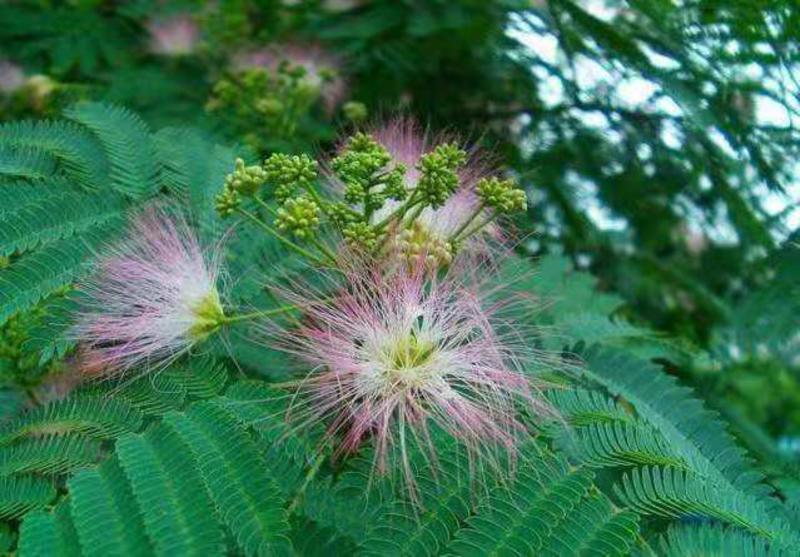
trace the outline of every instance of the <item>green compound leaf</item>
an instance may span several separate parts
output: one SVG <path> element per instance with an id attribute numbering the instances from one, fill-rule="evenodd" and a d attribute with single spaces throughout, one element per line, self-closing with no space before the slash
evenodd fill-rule
<path id="1" fill-rule="evenodd" d="M 170 413 L 164 417 L 165 426 L 174 431 L 189 447 L 211 496 L 218 508 L 223 521 L 234 534 L 239 545 L 248 556 L 290 554 L 289 528 L 285 513 L 284 499 L 277 485 L 276 478 L 271 477 L 257 445 L 250 436 L 224 406 L 209 402 L 195 404 L 186 414 Z"/>
<path id="2" fill-rule="evenodd" d="M 208 496 L 200 474 L 193 462 L 190 449 L 173 431 L 165 427 L 158 427 L 143 435 L 126 435 L 117 440 L 117 452 L 120 464 L 129 481 L 138 506 L 141 510 L 145 529 L 157 555 L 166 556 L 181 555 L 211 556 L 224 554 L 223 534 L 211 501 Z"/>

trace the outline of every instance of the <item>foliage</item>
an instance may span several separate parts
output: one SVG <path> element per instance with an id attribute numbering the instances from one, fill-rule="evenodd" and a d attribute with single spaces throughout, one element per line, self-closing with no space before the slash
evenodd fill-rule
<path id="1" fill-rule="evenodd" d="M 798 7 L 789 1 L 476 1 L 310 0 L 299 2 L 244 0 L 155 2 L 11 0 L 0 13 L 1 55 L 23 68 L 24 83 L 0 97 L 0 554 L 28 555 L 796 555 L 800 550 L 800 409 L 800 301 L 796 179 L 798 93 Z M 398 203 L 401 216 L 441 205 L 457 187 L 460 167 L 481 149 L 491 149 L 510 172 L 479 181 L 480 200 L 508 230 L 506 262 L 486 270 L 488 291 L 536 302 L 515 316 L 538 359 L 535 373 L 558 417 L 536 425 L 512 459 L 483 468 L 443 432 L 432 430 L 438 466 L 429 466 L 424 446 L 409 449 L 420 500 L 372 467 L 376 449 L 367 442 L 353 456 L 336 453 L 323 429 L 294 427 L 291 380 L 309 373 L 296 359 L 259 345 L 259 330 L 244 320 L 150 375 L 136 373 L 80 386 L 74 374 L 82 355 L 69 331 L 83 282 L 99 254 L 125 230 L 129 216 L 154 203 L 184 206 L 204 246 L 225 244 L 225 309 L 283 311 L 266 286 L 291 284 L 327 251 L 339 238 L 368 251 L 382 247 L 387 224 L 371 217 L 387 203 Z M 398 111 L 446 132 L 416 168 L 404 168 L 373 138 L 352 129 Z M 168 54 L 154 47 L 153 23 L 186 14 L 197 38 L 184 53 Z M 296 44 L 337 63 L 336 71 L 310 87 Z M 236 55 L 279 45 L 284 55 L 255 69 L 235 68 Z M 322 86 L 342 78 L 345 94 L 330 106 Z M 785 116 L 778 124 L 763 118 L 765 105 Z M 409 173 L 419 176 L 419 192 L 403 187 Z M 343 186 L 337 194 L 322 185 L 331 175 Z M 284 237 L 261 235 L 264 224 Z"/>

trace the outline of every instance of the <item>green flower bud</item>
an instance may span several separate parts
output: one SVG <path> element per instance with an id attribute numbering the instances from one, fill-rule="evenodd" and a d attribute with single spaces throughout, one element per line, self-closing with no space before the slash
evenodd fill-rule
<path id="1" fill-rule="evenodd" d="M 241 197 L 238 192 L 226 186 L 215 198 L 215 206 L 216 210 L 221 217 L 228 217 L 241 205 Z"/>
<path id="2" fill-rule="evenodd" d="M 266 174 L 262 168 L 258 165 L 246 166 L 244 162 L 241 158 L 236 158 L 234 171 L 225 178 L 225 187 L 246 196 L 253 196 L 266 181 Z"/>
<path id="3" fill-rule="evenodd" d="M 415 221 L 410 227 L 400 232 L 395 241 L 399 255 L 409 265 L 422 264 L 431 269 L 449 265 L 452 261 L 455 253 L 452 243 L 430 233 L 422 223 Z"/>
<path id="4" fill-rule="evenodd" d="M 299 197 L 287 199 L 284 203 L 277 211 L 277 216 L 275 220 L 276 227 L 280 230 L 289 232 L 299 239 L 306 239 L 312 236 L 314 232 L 321 222 L 319 217 L 320 209 L 318 204 L 307 196 L 299 196 Z"/>
<path id="5" fill-rule="evenodd" d="M 364 120 L 368 117 L 368 110 L 365 104 L 355 101 L 351 101 L 343 104 L 342 110 L 345 117 L 352 122 L 360 122 Z"/>
<path id="6" fill-rule="evenodd" d="M 480 199 L 488 206 L 495 209 L 499 212 L 508 214 L 513 212 L 524 211 L 527 206 L 527 197 L 524 191 L 518 188 L 512 179 L 502 180 L 495 177 L 481 179 L 476 186 L 477 193 Z"/>
<path id="7" fill-rule="evenodd" d="M 282 113 L 285 108 L 283 103 L 276 98 L 272 97 L 259 99 L 255 104 L 255 107 L 257 111 L 269 117 L 273 117 Z"/>
<path id="8" fill-rule="evenodd" d="M 346 242 L 351 246 L 356 247 L 362 247 L 368 249 L 373 249 L 377 245 L 378 235 L 374 228 L 367 223 L 362 221 L 348 223 L 344 228 L 342 232 Z"/>
<path id="9" fill-rule="evenodd" d="M 459 181 L 457 170 L 466 160 L 466 152 L 454 144 L 443 144 L 436 147 L 433 151 L 422 156 L 417 166 L 421 174 L 417 187 L 424 201 L 434 209 L 442 206 L 449 197 L 458 189 Z"/>
<path id="10" fill-rule="evenodd" d="M 367 134 L 358 133 L 351 137 L 343 152 L 332 160 L 331 165 L 338 176 L 346 185 L 345 197 L 348 202 L 354 204 L 362 202 L 368 188 L 374 186 L 373 177 L 391 161 L 391 157 L 384 147 Z"/>
<path id="11" fill-rule="evenodd" d="M 327 205 L 326 212 L 331 222 L 340 228 L 344 228 L 349 224 L 358 221 L 360 215 L 345 203 L 334 203 Z"/>
<path id="12" fill-rule="evenodd" d="M 243 88 L 248 91 L 261 90 L 265 90 L 269 82 L 269 73 L 264 68 L 252 68 L 244 71 L 241 75 L 241 83 Z"/>
<path id="13" fill-rule="evenodd" d="M 279 202 L 284 203 L 297 189 L 310 186 L 317 177 L 317 162 L 306 155 L 290 155 L 277 153 L 270 156 L 264 163 L 263 168 L 267 179 L 274 187 L 274 195 Z"/>
<path id="14" fill-rule="evenodd" d="M 334 68 L 326 67 L 320 67 L 318 72 L 320 79 L 327 82 L 332 81 L 338 76 L 338 72 Z"/>
<path id="15" fill-rule="evenodd" d="M 385 197 L 398 201 L 404 201 L 408 194 L 405 182 L 406 167 L 402 164 L 398 164 L 393 170 L 388 173 L 384 179 L 384 191 Z"/>
<path id="16" fill-rule="evenodd" d="M 307 69 L 302 65 L 293 65 L 288 62 L 284 68 L 284 72 L 291 77 L 295 79 L 302 79 L 307 73 Z"/>
<path id="17" fill-rule="evenodd" d="M 354 181 L 346 184 L 345 187 L 344 198 L 346 202 L 355 205 L 362 203 L 366 196 L 366 189 L 360 182 Z"/>

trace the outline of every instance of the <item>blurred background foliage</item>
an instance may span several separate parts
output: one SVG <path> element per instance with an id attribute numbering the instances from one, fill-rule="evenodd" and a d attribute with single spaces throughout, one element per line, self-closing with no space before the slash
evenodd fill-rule
<path id="1" fill-rule="evenodd" d="M 800 115 L 800 4 L 786 0 L 290 0 L 127 0 L 4 0 L 0 14 L 0 119 L 54 117 L 77 100 L 107 100 L 132 109 L 155 129 L 170 125 L 200 127 L 219 141 L 259 155 L 276 150 L 329 152 L 339 132 L 398 112 L 492 149 L 530 194 L 530 208 L 515 224 L 515 248 L 523 255 L 563 254 L 596 277 L 599 288 L 624 299 L 617 316 L 659 331 L 680 353 L 667 367 L 730 420 L 740 438 L 767 464 L 794 464 L 800 454 L 800 232 L 800 197 L 797 119 Z M 19 356 L 17 333 L 23 316 L 4 325 L 0 369 L 10 375 L 35 366 Z"/>

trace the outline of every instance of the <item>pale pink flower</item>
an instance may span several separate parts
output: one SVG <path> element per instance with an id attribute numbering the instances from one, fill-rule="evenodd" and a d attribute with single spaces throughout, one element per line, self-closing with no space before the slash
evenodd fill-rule
<path id="1" fill-rule="evenodd" d="M 165 365 L 218 328 L 225 319 L 217 285 L 220 274 L 221 254 L 219 248 L 205 254 L 194 233 L 185 219 L 164 209 L 150 208 L 134 219 L 126 238 L 108 250 L 100 259 L 95 275 L 81 287 L 86 300 L 71 334 L 80 343 L 79 364 L 85 375 L 102 376 L 124 372 L 137 366 L 144 366 L 143 371 Z"/>
<path id="2" fill-rule="evenodd" d="M 339 58 L 316 43 L 305 44 L 297 43 L 287 43 L 285 44 L 275 44 L 265 48 L 241 52 L 235 55 L 233 59 L 233 65 L 236 70 L 243 70 L 253 68 L 263 68 L 273 72 L 277 71 L 281 63 L 288 63 L 293 66 L 300 66 L 306 71 L 302 79 L 302 83 L 311 89 L 318 91 L 322 100 L 323 106 L 328 114 L 332 114 L 347 96 L 346 84 L 342 76 L 342 63 Z"/>
<path id="3" fill-rule="evenodd" d="M 285 297 L 305 314 L 298 328 L 277 330 L 278 347 L 293 354 L 314 370 L 298 386 L 299 407 L 292 409 L 292 417 L 301 423 L 324 422 L 337 455 L 353 452 L 370 440 L 375 450 L 375 467 L 381 474 L 391 469 L 390 462 L 398 462 L 413 499 L 415 495 L 415 481 L 409 454 L 412 441 L 433 466 L 437 456 L 429 433 L 433 427 L 453 437 L 467 449 L 472 464 L 497 466 L 500 461 L 512 462 L 518 441 L 527 429 L 519 417 L 520 407 L 533 416 L 551 413 L 527 367 L 537 365 L 521 338 L 503 317 L 504 304 L 485 300 L 477 289 L 448 276 L 439 279 L 415 270 L 383 271 L 380 267 L 355 264 L 344 268 L 348 284 L 335 295 L 314 295 L 308 287 L 285 292 Z"/>
<path id="4" fill-rule="evenodd" d="M 21 88 L 25 83 L 25 75 L 23 69 L 9 61 L 0 59 L 0 93 L 9 94 L 14 92 Z"/>
<path id="5" fill-rule="evenodd" d="M 152 53 L 168 56 L 185 56 L 193 53 L 199 41 L 200 33 L 198 26 L 189 14 L 181 14 L 168 17 L 150 20 L 147 24 L 147 29 L 150 35 L 150 49 Z"/>

